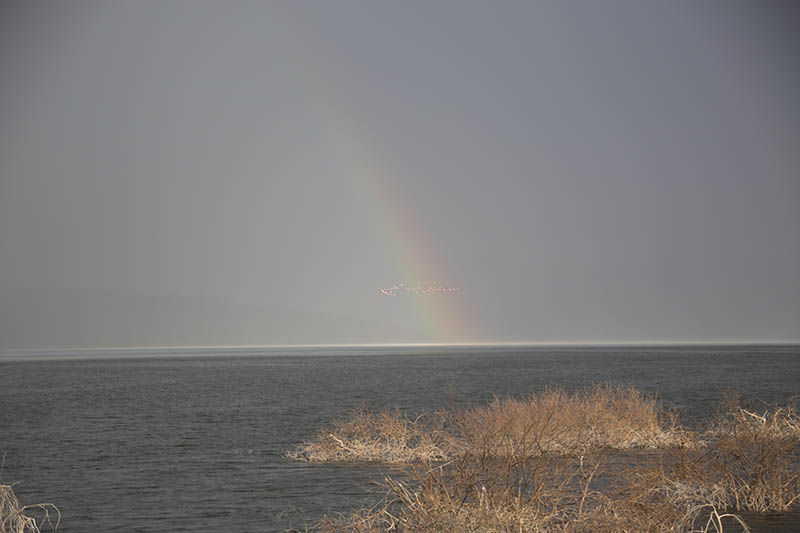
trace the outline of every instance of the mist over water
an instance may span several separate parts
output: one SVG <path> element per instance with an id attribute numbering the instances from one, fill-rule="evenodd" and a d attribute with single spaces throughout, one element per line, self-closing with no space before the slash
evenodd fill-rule
<path id="1" fill-rule="evenodd" d="M 800 84 L 800 3 L 736 0 L 718 4 L 687 1 L 511 2 L 501 5 L 463 0 L 412 3 L 320 2 L 40 2 L 5 0 L 0 9 L 0 348 L 435 342 L 797 342 L 800 338 L 800 107 L 796 89 Z M 410 292 L 392 298 L 379 290 L 403 283 L 407 287 L 458 287 L 459 291 Z"/>
<path id="2" fill-rule="evenodd" d="M 287 461 L 281 454 L 350 408 L 366 405 L 379 408 L 398 407 L 412 412 L 491 401 L 495 395 L 524 394 L 555 386 L 574 390 L 600 382 L 633 385 L 658 396 L 667 407 L 678 409 L 687 424 L 710 418 L 723 391 L 737 391 L 748 401 L 758 399 L 770 404 L 785 402 L 800 391 L 800 346 L 704 346 L 700 347 L 465 348 L 437 353 L 422 348 L 382 349 L 376 354 L 347 355 L 347 348 L 280 356 L 259 355 L 255 349 L 247 355 L 203 352 L 172 357 L 131 358 L 0 362 L 0 453 L 6 453 L 3 479 L 20 483 L 14 488 L 23 502 L 53 501 L 62 511 L 64 532 L 115 530 L 145 531 L 272 531 L 303 526 L 330 511 L 345 511 L 380 498 L 371 480 L 381 481 L 388 468 L 372 465 L 309 465 Z M 785 532 L 799 524 L 784 520 Z"/>

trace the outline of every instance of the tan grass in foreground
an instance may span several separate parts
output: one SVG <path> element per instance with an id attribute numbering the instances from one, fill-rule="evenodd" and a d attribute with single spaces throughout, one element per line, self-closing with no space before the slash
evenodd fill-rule
<path id="1" fill-rule="evenodd" d="M 40 513 L 39 523 L 48 525 L 50 530 L 55 531 L 60 523 L 60 512 L 53 504 L 20 505 L 11 485 L 0 484 L 0 533 L 40 533 L 41 531 L 36 519 L 30 513 L 36 511 Z M 57 515 L 56 524 L 52 523 L 50 515 L 51 511 Z"/>
<path id="2" fill-rule="evenodd" d="M 633 388 L 604 385 L 571 394 L 557 389 L 549 390 L 520 399 L 511 398 L 497 399 L 487 406 L 448 412 L 439 412 L 412 420 L 398 409 L 375 413 L 364 408 L 349 412 L 347 418 L 334 423 L 333 427 L 320 431 L 315 440 L 304 443 L 287 453 L 288 458 L 313 462 L 351 462 L 368 461 L 399 464 L 417 461 L 445 460 L 463 454 L 486 454 L 497 457 L 512 455 L 533 455 L 551 452 L 570 453 L 596 448 L 630 449 L 635 448 L 658 448 L 676 444 L 680 438 L 673 420 L 660 409 L 655 399 Z"/>
<path id="3" fill-rule="evenodd" d="M 696 492 L 700 498 L 718 507 L 742 511 L 769 512 L 786 512 L 800 506 L 800 417 L 794 407 L 790 405 L 756 413 L 743 408 L 736 397 L 727 397 L 724 403 L 725 408 L 712 427 L 702 438 L 709 444 L 705 446 L 685 446 L 676 450 L 671 482 L 675 491 Z"/>
<path id="4" fill-rule="evenodd" d="M 721 532 L 735 522 L 748 529 L 734 511 L 800 511 L 800 418 L 792 405 L 761 412 L 746 409 L 730 398 L 716 421 L 706 431 L 688 431 L 658 407 L 656 401 L 631 388 L 600 386 L 575 394 L 552 390 L 523 399 L 497 399 L 488 405 L 411 421 L 399 412 L 378 413 L 356 412 L 358 422 L 342 421 L 321 435 L 329 440 L 303 444 L 301 459 L 314 461 L 367 460 L 406 464 L 399 476 L 385 478 L 386 497 L 375 507 L 337 518 L 326 518 L 317 527 L 324 531 L 378 531 L 392 529 L 411 531 L 519 531 L 542 532 L 636 531 L 645 532 Z M 426 443 L 421 449 L 436 449 L 436 453 L 418 453 L 419 443 Z M 355 442 L 372 450 L 351 446 Z"/>
<path id="5" fill-rule="evenodd" d="M 673 417 L 668 416 L 659 406 L 656 400 L 631 387 L 599 385 L 586 390 L 570 394 L 558 389 L 549 390 L 520 399 L 512 398 L 496 399 L 486 407 L 478 407 L 456 414 L 459 436 L 463 444 L 461 451 L 477 451 L 497 457 L 512 455 L 536 455 L 550 452 L 567 453 L 578 453 L 593 449 L 604 448 L 622 450 L 647 448 L 651 449 L 667 447 L 678 443 L 681 437 Z"/>
<path id="6" fill-rule="evenodd" d="M 522 468 L 510 458 L 463 462 L 432 469 L 410 468 L 406 480 L 386 478 L 387 495 L 378 506 L 337 518 L 326 518 L 316 527 L 323 532 L 351 531 L 374 532 L 391 530 L 412 531 L 526 532 L 542 533 L 549 532 L 723 532 L 725 527 L 737 522 L 747 531 L 747 526 L 737 517 L 708 502 L 687 502 L 656 485 L 636 484 L 637 479 L 628 479 L 624 473 L 616 486 L 598 479 L 609 471 L 604 469 L 602 458 L 551 455 L 539 457 Z"/>
<path id="7" fill-rule="evenodd" d="M 435 461 L 447 459 L 453 447 L 451 437 L 443 431 L 443 419 L 440 413 L 411 419 L 399 409 L 377 412 L 362 408 L 347 412 L 347 418 L 335 422 L 333 427 L 320 431 L 315 441 L 306 442 L 286 454 L 290 459 L 312 462 L 377 462 L 399 464 L 421 461 Z"/>

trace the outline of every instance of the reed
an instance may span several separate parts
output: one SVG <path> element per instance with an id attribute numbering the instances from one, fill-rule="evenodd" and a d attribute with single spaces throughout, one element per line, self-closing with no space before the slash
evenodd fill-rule
<path id="1" fill-rule="evenodd" d="M 13 489 L 12 485 L 0 484 L 0 533 L 42 533 L 39 524 L 46 525 L 52 531 L 56 531 L 60 522 L 60 511 L 52 504 L 21 505 Z M 55 525 L 51 519 L 51 512 L 57 516 Z M 36 517 L 33 515 L 38 515 L 38 523 Z"/>
<path id="2" fill-rule="evenodd" d="M 358 511 L 349 517 L 327 518 L 317 526 L 321 531 L 377 531 L 394 530 L 417 531 L 543 531 L 560 530 L 591 507 L 587 500 L 595 498 L 591 488 L 592 480 L 599 467 L 598 463 L 553 455 L 541 458 L 522 467 L 509 458 L 501 460 L 486 457 L 480 458 L 464 456 L 448 464 L 430 468 L 420 465 L 410 467 L 403 479 L 386 477 L 387 494 L 379 505 L 371 509 Z"/>
<path id="3" fill-rule="evenodd" d="M 411 419 L 403 412 L 397 409 L 375 412 L 364 407 L 346 412 L 346 417 L 334 422 L 332 427 L 321 430 L 314 440 L 304 442 L 294 449 L 286 453 L 287 457 L 296 460 L 310 462 L 377 462 L 399 464 L 421 461 L 435 461 L 448 459 L 453 446 L 452 439 L 444 430 L 445 419 L 443 413 L 424 415 Z"/>
<path id="4" fill-rule="evenodd" d="M 600 448 L 623 450 L 647 448 L 651 449 L 668 447 L 679 442 L 680 436 L 675 418 L 664 411 L 655 399 L 634 388 L 609 385 L 597 385 L 588 389 L 570 394 L 558 389 L 552 389 L 523 398 L 497 398 L 486 407 L 476 407 L 456 414 L 458 435 L 466 451 L 475 450 L 497 456 L 521 454 L 533 455 L 551 452 L 574 454 Z M 519 446 L 528 447 L 523 451 Z"/>
<path id="5" fill-rule="evenodd" d="M 509 457 L 502 459 L 462 459 L 435 468 L 410 467 L 403 479 L 387 477 L 385 481 L 387 492 L 382 501 L 374 507 L 360 510 L 348 516 L 327 517 L 315 527 L 322 532 L 431 531 L 498 532 L 588 532 L 616 531 L 639 532 L 685 532 L 724 533 L 725 528 L 736 522 L 747 532 L 747 525 L 737 516 L 709 502 L 687 502 L 660 488 L 658 478 L 653 485 L 641 484 L 646 479 L 621 476 L 614 483 L 600 478 L 614 472 L 607 470 L 601 457 L 579 457 L 551 454 L 538 457 L 523 467 Z"/>
<path id="6" fill-rule="evenodd" d="M 555 389 L 522 398 L 496 398 L 490 405 L 441 412 L 413 419 L 396 410 L 383 412 L 358 410 L 295 451 L 293 457 L 309 461 L 346 461 L 363 460 L 403 464 L 398 475 L 385 478 L 386 497 L 373 507 L 342 516 L 327 517 L 316 526 L 320 531 L 510 531 L 557 532 L 624 531 L 721 533 L 734 522 L 748 531 L 737 511 L 791 511 L 800 509 L 800 416 L 792 405 L 758 411 L 744 408 L 737 398 L 728 397 L 708 429 L 691 431 L 681 426 L 675 416 L 664 411 L 655 399 L 631 388 L 602 385 L 571 394 Z"/>
<path id="7" fill-rule="evenodd" d="M 315 439 L 302 443 L 285 455 L 292 459 L 313 462 L 358 462 L 365 461 L 400 464 L 418 461 L 446 460 L 461 454 L 487 454 L 495 457 L 542 454 L 551 452 L 572 453 L 595 448 L 629 449 L 640 448 L 658 448 L 673 445 L 679 438 L 675 421 L 662 410 L 654 399 L 633 388 L 608 385 L 600 385 L 571 394 L 555 388 L 523 398 L 497 398 L 487 406 L 460 410 L 442 411 L 412 419 L 398 409 L 376 412 L 363 408 L 348 412 L 346 417 L 319 432 Z"/>
<path id="8" fill-rule="evenodd" d="M 672 472 L 672 486 L 674 491 L 698 495 L 702 499 L 719 507 L 741 511 L 768 512 L 787 512 L 800 506 L 800 418 L 794 405 L 780 406 L 757 413 L 743 407 L 738 397 L 728 396 L 723 403 L 723 408 L 711 428 L 701 437 L 705 444 L 680 447 L 673 451 L 675 465 Z"/>

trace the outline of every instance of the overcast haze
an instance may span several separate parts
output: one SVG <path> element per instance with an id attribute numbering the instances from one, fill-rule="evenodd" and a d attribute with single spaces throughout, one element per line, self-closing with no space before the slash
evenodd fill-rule
<path id="1" fill-rule="evenodd" d="M 793 2 L 635 2 L 3 2 L 0 18 L 0 348 L 57 348 L 99 346 L 523 341 L 528 342 L 773 341 L 800 340 L 800 6 Z M 385 295 L 379 290 L 399 284 L 460 290 Z"/>

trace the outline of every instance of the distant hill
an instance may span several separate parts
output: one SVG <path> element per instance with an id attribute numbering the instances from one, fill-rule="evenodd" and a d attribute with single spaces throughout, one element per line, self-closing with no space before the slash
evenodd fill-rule
<path id="1" fill-rule="evenodd" d="M 422 339 L 421 333 L 390 325 L 348 317 L 278 308 L 269 308 L 223 300 L 96 289 L 0 289 L 0 349 L 59 349 L 92 347 L 256 345 L 285 344 L 327 344 L 409 342 Z"/>

